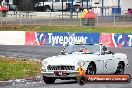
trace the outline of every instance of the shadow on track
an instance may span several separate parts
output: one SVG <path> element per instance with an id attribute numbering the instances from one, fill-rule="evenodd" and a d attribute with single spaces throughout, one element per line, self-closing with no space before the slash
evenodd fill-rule
<path id="1" fill-rule="evenodd" d="M 66 81 L 64 82 L 60 82 L 54 83 L 55 85 L 58 84 L 76 84 L 78 82 L 76 81 Z"/>

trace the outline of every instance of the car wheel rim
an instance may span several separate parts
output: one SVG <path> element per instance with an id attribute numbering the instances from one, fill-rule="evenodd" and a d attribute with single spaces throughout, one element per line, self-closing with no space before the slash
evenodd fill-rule
<path id="1" fill-rule="evenodd" d="M 79 10 L 79 7 L 75 7 L 75 11 L 78 12 L 79 12 L 80 8 Z"/>
<path id="2" fill-rule="evenodd" d="M 49 12 L 49 9 L 46 9 L 46 12 Z"/>
<path id="3" fill-rule="evenodd" d="M 84 84 L 84 80 L 82 78 L 80 81 L 81 84 Z"/>
<path id="4" fill-rule="evenodd" d="M 46 12 L 50 12 L 50 9 L 48 8 L 46 8 Z"/>
<path id="5" fill-rule="evenodd" d="M 85 77 L 79 77 L 78 82 L 81 86 L 82 85 L 85 84 L 85 80 L 86 82 Z"/>
<path id="6" fill-rule="evenodd" d="M 94 67 L 93 66 L 89 66 L 88 70 L 88 74 L 95 74 Z"/>
<path id="7" fill-rule="evenodd" d="M 124 73 L 124 69 L 122 65 L 119 65 L 118 70 L 118 74 L 123 74 Z"/>

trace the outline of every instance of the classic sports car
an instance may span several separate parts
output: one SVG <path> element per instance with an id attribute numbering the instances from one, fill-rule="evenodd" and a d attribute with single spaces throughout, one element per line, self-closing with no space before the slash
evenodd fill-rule
<path id="1" fill-rule="evenodd" d="M 52 84 L 54 83 L 56 79 L 61 79 L 63 80 L 68 79 L 72 79 L 76 78 L 76 77 L 79 73 L 79 68 L 80 66 L 85 70 L 86 74 L 124 74 L 125 69 L 128 65 L 128 60 L 126 54 L 119 53 L 115 53 L 108 50 L 106 46 L 101 44 L 76 44 L 72 45 L 66 45 L 62 51 L 62 55 L 54 56 L 47 58 L 42 61 L 42 69 L 41 74 L 42 72 L 44 82 L 47 84 Z"/>

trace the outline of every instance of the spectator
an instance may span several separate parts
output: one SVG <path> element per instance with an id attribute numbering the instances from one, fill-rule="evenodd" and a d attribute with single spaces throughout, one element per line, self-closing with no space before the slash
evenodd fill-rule
<path id="1" fill-rule="evenodd" d="M 0 10 L 1 12 L 2 2 L 2 1 L 0 0 Z"/>

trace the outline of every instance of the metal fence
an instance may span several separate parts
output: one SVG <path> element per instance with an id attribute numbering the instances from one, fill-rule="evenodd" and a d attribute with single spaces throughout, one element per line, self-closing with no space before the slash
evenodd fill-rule
<path id="1" fill-rule="evenodd" d="M 112 14 L 114 15 L 106 16 L 101 17 L 103 16 L 97 16 L 96 21 L 96 25 L 99 26 L 107 26 L 112 27 L 110 26 L 115 27 L 132 27 L 132 15 L 124 15 Z"/>
<path id="2" fill-rule="evenodd" d="M 1 27 L 4 25 L 42 25 L 57 26 L 55 25 L 60 26 L 83 26 L 83 23 L 81 17 L 80 19 L 80 14 L 82 13 L 76 13 L 70 14 L 70 12 L 62 12 L 64 13 L 60 12 L 8 12 L 6 17 L 2 17 L 2 14 L 0 14 L 0 17 Z M 95 19 L 95 26 L 106 27 L 104 26 L 109 27 L 132 27 L 132 15 L 120 15 L 114 14 L 107 16 L 98 16 L 98 13 Z"/>

